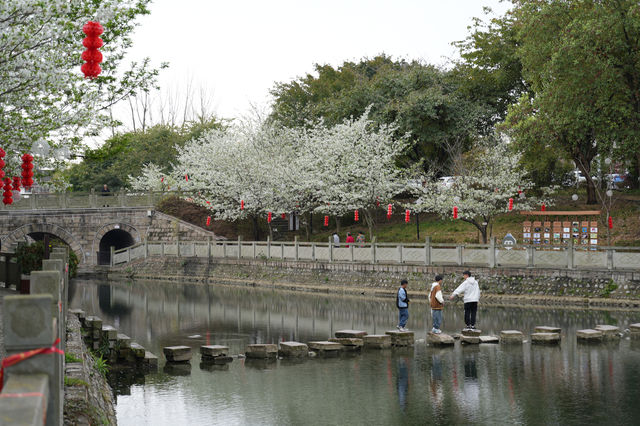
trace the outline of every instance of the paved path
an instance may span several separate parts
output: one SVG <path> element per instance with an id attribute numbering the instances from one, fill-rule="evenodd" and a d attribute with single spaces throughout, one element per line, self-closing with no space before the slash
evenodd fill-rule
<path id="1" fill-rule="evenodd" d="M 3 300 L 5 295 L 17 294 L 15 290 L 7 289 L 3 287 L 0 287 L 0 359 L 4 358 L 5 354 L 3 338 L 3 318 L 4 314 L 3 309 Z"/>

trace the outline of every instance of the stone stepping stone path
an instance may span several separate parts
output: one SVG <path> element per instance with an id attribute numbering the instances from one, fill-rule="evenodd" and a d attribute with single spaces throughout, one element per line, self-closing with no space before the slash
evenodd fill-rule
<path id="1" fill-rule="evenodd" d="M 200 347 L 201 361 L 205 363 L 225 364 L 233 361 L 233 358 L 229 356 L 229 349 L 227 346 L 217 345 L 204 345 Z"/>
<path id="2" fill-rule="evenodd" d="M 536 326 L 534 330 L 535 333 L 561 333 L 561 328 L 557 327 L 549 326 Z"/>
<path id="3" fill-rule="evenodd" d="M 486 335 L 482 336 L 479 336 L 480 343 L 483 344 L 498 344 L 500 341 L 499 337 L 495 336 Z"/>
<path id="4" fill-rule="evenodd" d="M 362 338 L 340 337 L 330 338 L 329 341 L 332 342 L 339 343 L 342 347 L 343 350 L 350 351 L 358 351 L 362 348 L 364 343 Z"/>
<path id="5" fill-rule="evenodd" d="M 462 335 L 461 340 L 460 338 L 461 344 L 472 345 L 479 344 L 480 342 L 480 336 L 478 336 Z"/>
<path id="6" fill-rule="evenodd" d="M 443 333 L 437 334 L 429 332 L 427 335 L 427 343 L 434 346 L 451 346 L 455 344 L 455 339 L 451 336 L 447 334 Z"/>
<path id="7" fill-rule="evenodd" d="M 277 358 L 278 350 L 277 345 L 273 344 L 252 344 L 247 346 L 245 354 L 247 358 L 258 359 L 265 359 L 270 358 L 274 359 Z"/>
<path id="8" fill-rule="evenodd" d="M 596 325 L 595 330 L 601 331 L 603 335 L 603 339 L 610 340 L 617 339 L 621 336 L 619 334 L 620 330 L 619 327 L 610 325 Z"/>
<path id="9" fill-rule="evenodd" d="M 163 348 L 163 353 L 165 357 L 168 362 L 177 362 L 175 363 L 184 362 L 188 362 L 192 359 L 192 354 L 191 347 L 187 346 L 172 346 Z"/>
<path id="10" fill-rule="evenodd" d="M 524 340 L 524 336 L 522 332 L 517 330 L 504 330 L 500 332 L 500 343 L 505 344 L 522 344 Z"/>
<path id="11" fill-rule="evenodd" d="M 461 331 L 461 334 L 464 336 L 479 337 L 481 334 L 481 330 L 477 329 L 472 329 L 466 328 Z"/>
<path id="12" fill-rule="evenodd" d="M 338 343 L 329 341 L 315 341 L 313 342 L 308 342 L 308 347 L 313 351 L 321 355 L 334 354 L 339 353 L 342 348 L 342 345 Z"/>
<path id="13" fill-rule="evenodd" d="M 391 337 L 390 335 L 385 334 L 383 335 L 367 335 L 363 337 L 363 343 L 365 348 L 378 349 L 383 349 L 390 348 L 392 344 Z"/>
<path id="14" fill-rule="evenodd" d="M 633 323 L 635 324 L 630 324 L 629 329 L 631 334 L 631 338 L 640 338 L 640 323 Z"/>
<path id="15" fill-rule="evenodd" d="M 309 348 L 307 344 L 291 341 L 287 342 L 280 342 L 278 354 L 284 358 L 302 358 L 308 356 Z"/>
<path id="16" fill-rule="evenodd" d="M 531 334 L 531 340 L 532 344 L 556 344 L 560 342 L 561 338 L 559 333 L 547 332 L 537 332 Z"/>
<path id="17" fill-rule="evenodd" d="M 360 339 L 368 334 L 366 331 L 354 330 L 341 330 L 335 332 L 335 337 L 338 338 L 360 338 Z"/>
<path id="18" fill-rule="evenodd" d="M 392 330 L 384 332 L 391 337 L 391 342 L 392 346 L 410 346 L 414 344 L 415 339 L 413 331 L 407 331 Z"/>
<path id="19" fill-rule="evenodd" d="M 576 330 L 576 337 L 578 341 L 591 342 L 599 342 L 603 340 L 603 332 L 599 330 L 589 329 L 585 329 L 581 330 Z"/>

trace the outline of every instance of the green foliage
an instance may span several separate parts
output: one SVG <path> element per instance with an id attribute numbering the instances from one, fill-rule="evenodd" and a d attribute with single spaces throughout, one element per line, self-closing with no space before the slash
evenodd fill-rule
<path id="1" fill-rule="evenodd" d="M 81 379 L 75 378 L 71 378 L 65 375 L 64 380 L 64 385 L 69 387 L 74 386 L 82 386 L 87 387 L 89 386 L 87 382 Z"/>
<path id="2" fill-rule="evenodd" d="M 108 372 L 110 367 L 109 366 L 106 360 L 100 355 L 97 356 L 92 354 L 93 360 L 94 358 L 94 363 L 95 367 L 100 374 L 105 377 Z"/>
<path id="3" fill-rule="evenodd" d="M 76 363 L 81 362 L 81 360 L 72 354 L 67 352 L 65 352 L 65 362 L 68 363 Z"/>
<path id="4" fill-rule="evenodd" d="M 600 296 L 604 298 L 608 298 L 612 295 L 610 294 L 616 290 L 617 290 L 618 286 L 613 280 L 610 280 L 607 284 L 606 286 L 601 293 Z"/>
<path id="5" fill-rule="evenodd" d="M 150 163 L 161 165 L 169 171 L 171 163 L 175 160 L 178 148 L 182 146 L 189 140 L 200 137 L 207 130 L 224 128 L 224 122 L 215 118 L 206 121 L 187 123 L 182 129 L 164 125 L 157 125 L 144 131 L 130 132 L 118 134 L 108 139 L 100 148 L 87 150 L 84 155 L 84 160 L 80 163 L 73 165 L 62 174 L 72 186 L 72 191 L 81 191 L 100 190 L 106 183 L 112 192 L 127 186 L 127 177 L 140 175 L 145 164 Z"/>
<path id="6" fill-rule="evenodd" d="M 41 270 L 42 266 L 42 261 L 44 257 L 44 241 L 41 240 L 31 244 L 19 244 L 16 250 L 17 259 L 21 266 L 23 274 L 29 274 L 33 271 Z M 77 269 L 79 261 L 77 256 L 74 251 L 69 248 L 69 276 L 72 278 L 77 275 Z M 55 247 L 68 247 L 64 242 L 54 238 L 50 240 L 49 246 L 50 250 Z"/>

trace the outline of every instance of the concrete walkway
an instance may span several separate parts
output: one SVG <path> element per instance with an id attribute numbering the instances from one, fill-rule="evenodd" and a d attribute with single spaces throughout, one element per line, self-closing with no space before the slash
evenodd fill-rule
<path id="1" fill-rule="evenodd" d="M 16 290 L 9 289 L 3 288 L 5 287 L 0 287 L 0 359 L 4 359 L 5 355 L 3 336 L 3 318 L 4 314 L 3 309 L 3 300 L 5 295 L 10 295 L 17 294 Z"/>

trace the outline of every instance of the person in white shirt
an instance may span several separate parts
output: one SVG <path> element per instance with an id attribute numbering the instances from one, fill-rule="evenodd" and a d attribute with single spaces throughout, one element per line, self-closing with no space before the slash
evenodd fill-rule
<path id="1" fill-rule="evenodd" d="M 463 300 L 464 304 L 465 322 L 466 328 L 475 329 L 477 308 L 480 296 L 480 289 L 477 280 L 471 275 L 470 271 L 466 271 L 462 273 L 465 279 L 454 291 L 450 297 L 450 300 L 462 293 L 464 294 Z"/>
<path id="2" fill-rule="evenodd" d="M 339 235 L 335 232 L 334 232 L 332 237 L 333 237 L 334 248 L 335 247 L 340 247 L 340 239 Z"/>

